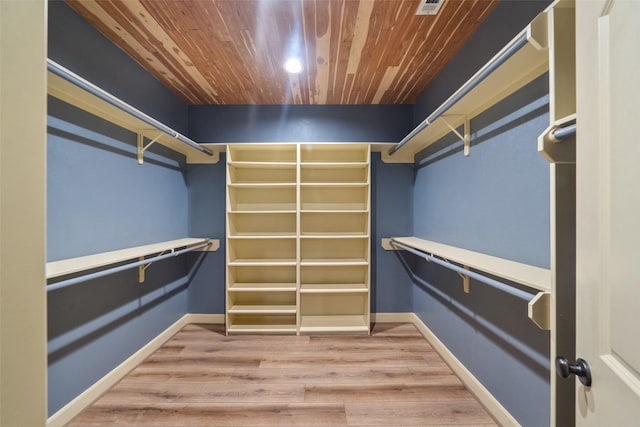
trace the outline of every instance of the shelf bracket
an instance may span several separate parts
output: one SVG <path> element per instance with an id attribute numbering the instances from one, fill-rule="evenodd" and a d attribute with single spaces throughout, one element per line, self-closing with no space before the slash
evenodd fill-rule
<path id="1" fill-rule="evenodd" d="M 162 135 L 161 133 L 153 139 L 145 146 L 144 143 L 144 135 L 138 132 L 137 137 L 137 158 L 138 164 L 142 165 L 144 161 L 144 152 L 152 145 L 159 140 Z"/>
<path id="2" fill-rule="evenodd" d="M 551 292 L 539 292 L 535 297 L 528 302 L 528 316 L 541 330 L 551 330 L 551 317 L 550 313 L 551 309 Z"/>
<path id="3" fill-rule="evenodd" d="M 470 292 L 470 280 L 469 276 L 461 273 L 458 273 L 461 278 L 462 278 L 463 282 L 463 289 L 464 293 L 469 294 Z M 465 265 L 462 266 L 466 271 L 469 267 Z"/>
<path id="4" fill-rule="evenodd" d="M 138 266 L 138 281 L 140 284 L 144 283 L 145 279 L 145 273 L 146 269 L 150 267 L 153 263 L 154 262 L 150 262 L 145 264 Z M 160 252 L 157 256 L 159 256 L 163 255 L 167 253 L 174 253 L 176 249 L 170 249 L 172 250 L 168 250 Z M 141 262 L 145 260 L 145 259 L 144 255 L 138 258 Z"/>
<path id="5" fill-rule="evenodd" d="M 470 121 L 467 115 L 463 115 L 457 116 L 451 115 L 446 116 L 442 116 L 440 117 L 449 129 L 463 142 L 464 146 L 464 155 L 468 157 L 470 154 L 470 146 L 471 142 L 470 131 Z M 458 130 L 452 125 L 447 121 L 447 117 L 457 117 L 464 117 L 464 135 L 460 134 Z"/>

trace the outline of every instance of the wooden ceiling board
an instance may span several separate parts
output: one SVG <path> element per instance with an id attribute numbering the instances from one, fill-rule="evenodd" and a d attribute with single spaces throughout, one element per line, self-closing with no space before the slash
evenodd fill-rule
<path id="1" fill-rule="evenodd" d="M 415 16 L 419 0 L 65 0 L 73 9 L 188 104 L 412 104 L 497 4 L 498 0 L 445 0 L 436 16 Z M 288 55 L 300 56 L 304 70 L 298 75 L 288 74 L 282 67 Z"/>

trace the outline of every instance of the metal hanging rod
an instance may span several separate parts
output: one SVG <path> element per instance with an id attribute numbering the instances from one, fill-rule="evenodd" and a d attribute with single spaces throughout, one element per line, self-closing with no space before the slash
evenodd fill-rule
<path id="1" fill-rule="evenodd" d="M 525 31 L 521 36 L 515 39 L 508 45 L 503 50 L 500 54 L 491 60 L 474 76 L 461 87 L 447 100 L 396 145 L 390 149 L 388 154 L 392 155 L 419 133 L 441 116 L 462 98 L 472 90 L 494 71 L 528 43 L 527 33 Z"/>
<path id="2" fill-rule="evenodd" d="M 211 241 L 193 246 L 177 251 L 158 256 L 111 268 L 61 281 L 46 286 L 47 292 L 55 290 L 73 285 L 122 271 L 138 267 L 147 264 L 186 253 L 209 246 L 213 243 Z"/>
<path id="3" fill-rule="evenodd" d="M 524 300 L 528 302 L 533 299 L 535 295 L 498 281 L 482 275 L 475 272 L 458 266 L 454 264 L 423 252 L 417 250 L 409 246 L 391 240 L 390 243 L 395 246 L 420 257 L 467 276 L 507 293 Z"/>
<path id="4" fill-rule="evenodd" d="M 158 130 L 162 131 L 171 137 L 209 156 L 214 156 L 213 152 L 206 148 L 201 146 L 196 142 L 174 130 L 130 105 L 119 99 L 52 60 L 47 58 L 47 70 L 83 89 L 102 100 L 131 115 Z"/>
<path id="5" fill-rule="evenodd" d="M 559 141 L 569 137 L 575 134 L 576 132 L 576 124 L 572 124 L 565 127 L 561 128 L 555 130 L 551 133 L 552 137 Z"/>

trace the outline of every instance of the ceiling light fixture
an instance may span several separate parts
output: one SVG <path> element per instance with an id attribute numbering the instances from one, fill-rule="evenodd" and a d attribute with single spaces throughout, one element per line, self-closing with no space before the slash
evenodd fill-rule
<path id="1" fill-rule="evenodd" d="M 295 58 L 290 58 L 285 62 L 284 66 L 285 70 L 290 73 L 297 74 L 301 72 L 302 70 L 302 65 L 299 59 Z"/>

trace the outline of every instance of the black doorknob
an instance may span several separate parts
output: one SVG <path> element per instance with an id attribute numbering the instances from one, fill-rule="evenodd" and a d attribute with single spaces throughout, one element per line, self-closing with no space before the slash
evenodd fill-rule
<path id="1" fill-rule="evenodd" d="M 588 364 L 585 360 L 578 358 L 575 363 L 571 364 L 565 357 L 556 357 L 556 367 L 557 373 L 560 377 L 567 378 L 571 375 L 576 375 L 582 384 L 587 387 L 591 386 L 592 379 L 590 369 Z"/>

